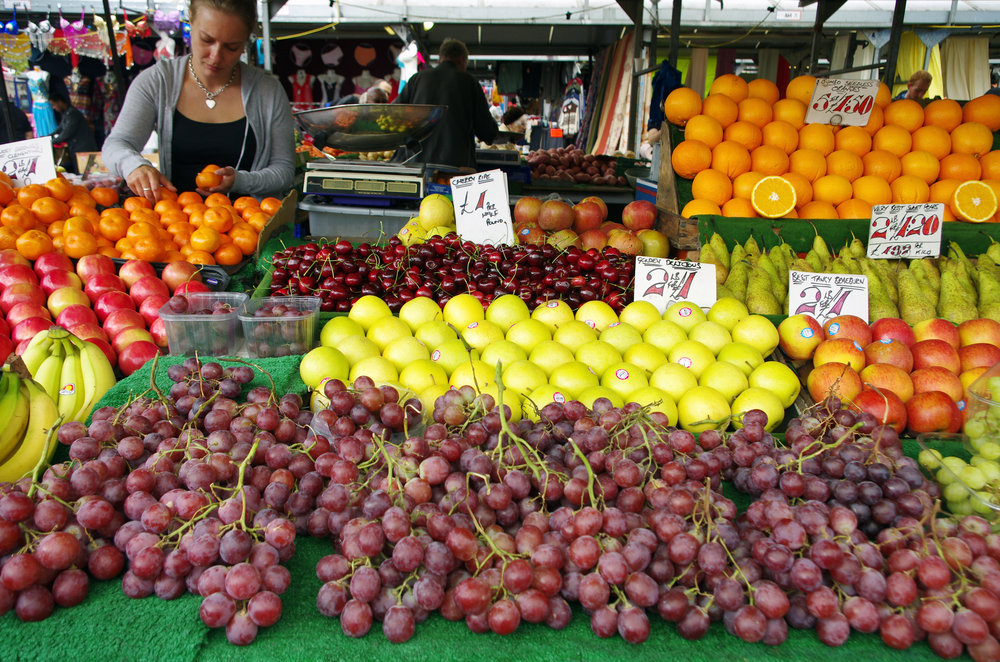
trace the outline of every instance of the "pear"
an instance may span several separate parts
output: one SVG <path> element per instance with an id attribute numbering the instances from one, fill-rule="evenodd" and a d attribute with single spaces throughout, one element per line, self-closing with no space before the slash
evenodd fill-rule
<path id="1" fill-rule="evenodd" d="M 857 259 L 866 257 L 867 251 L 865 244 L 861 239 L 854 237 L 850 243 L 849 248 L 851 256 Z"/>
<path id="2" fill-rule="evenodd" d="M 733 294 L 733 297 L 740 301 L 745 301 L 748 287 L 749 266 L 746 261 L 732 262 L 732 267 L 724 284 L 724 287 Z"/>
<path id="3" fill-rule="evenodd" d="M 787 254 L 779 247 L 773 247 L 769 253 L 769 257 L 774 265 L 779 282 L 782 288 L 787 291 L 788 283 L 788 276 L 789 262 Z"/>
<path id="4" fill-rule="evenodd" d="M 730 269 L 732 269 L 735 264 L 739 262 L 747 259 L 747 254 L 745 250 L 741 244 L 737 243 L 734 247 L 731 253 L 730 258 Z"/>
<path id="5" fill-rule="evenodd" d="M 980 317 L 994 320 L 1000 322 L 1000 303 L 991 303 L 979 308 L 979 313 Z"/>
<path id="6" fill-rule="evenodd" d="M 988 253 L 981 254 L 976 262 L 976 268 L 978 273 L 990 273 L 1000 281 L 1000 267 Z"/>
<path id="7" fill-rule="evenodd" d="M 922 258 L 919 262 L 921 267 L 926 274 L 929 282 L 936 290 L 940 291 L 940 279 L 941 269 L 937 263 L 932 258 Z"/>
<path id="8" fill-rule="evenodd" d="M 816 255 L 820 261 L 821 266 L 818 272 L 823 272 L 829 268 L 832 258 L 829 248 L 825 240 L 817 233 L 814 237 L 811 250 L 815 251 Z"/>
<path id="9" fill-rule="evenodd" d="M 817 273 L 823 272 L 826 267 L 818 254 L 814 249 L 810 249 L 803 260 L 808 263 L 810 267 L 809 271 Z"/>
<path id="10" fill-rule="evenodd" d="M 864 259 L 860 261 L 864 275 L 868 278 L 869 313 L 869 319 L 874 320 L 879 318 L 871 314 L 871 309 L 874 307 L 884 311 L 897 308 L 897 303 L 890 294 L 886 285 L 874 264 L 872 260 Z M 898 314 L 893 316 L 898 318 Z"/>
<path id="11" fill-rule="evenodd" d="M 817 273 L 811 262 L 807 261 L 807 259 L 799 258 L 795 258 L 789 266 L 789 270 L 803 272 Z"/>
<path id="12" fill-rule="evenodd" d="M 756 240 L 752 234 L 748 238 L 744 244 L 744 249 L 748 255 L 757 256 L 761 255 L 761 250 Z"/>
<path id="13" fill-rule="evenodd" d="M 728 297 L 740 300 L 743 300 L 738 297 L 730 290 L 724 285 L 717 285 L 717 290 L 716 299 L 719 300 Z"/>
<path id="14" fill-rule="evenodd" d="M 931 284 L 928 279 L 925 270 L 918 268 L 911 271 L 911 272 L 917 283 L 920 290 L 935 309 L 937 308 L 939 297 L 939 292 Z"/>
<path id="15" fill-rule="evenodd" d="M 717 285 L 723 285 L 728 275 L 728 269 L 722 264 L 714 250 L 710 245 L 706 244 L 701 246 L 699 257 L 699 262 L 703 264 L 713 264 L 715 267 Z"/>
<path id="16" fill-rule="evenodd" d="M 1000 280 L 991 272 L 979 270 L 978 275 L 979 292 L 978 307 L 981 310 L 992 304 L 1000 304 Z"/>
<path id="17" fill-rule="evenodd" d="M 719 233 L 715 232 L 710 239 L 710 245 L 715 253 L 719 261 L 726 269 L 728 271 L 731 265 L 730 258 L 730 253 L 725 241 Z"/>
<path id="18" fill-rule="evenodd" d="M 1000 242 L 994 241 L 996 240 L 991 240 L 991 243 L 987 250 L 986 254 L 990 256 L 995 263 L 1000 263 Z"/>
<path id="19" fill-rule="evenodd" d="M 937 310 L 939 316 L 956 324 L 975 319 L 978 315 L 978 310 L 975 303 L 975 299 L 971 299 L 955 269 L 944 272 L 941 278 L 941 288 Z"/>
<path id="20" fill-rule="evenodd" d="M 783 312 L 774 292 L 771 277 L 764 269 L 758 267 L 750 270 L 745 302 L 750 313 L 765 315 L 779 315 Z"/>
<path id="21" fill-rule="evenodd" d="M 894 304 L 898 304 L 898 294 L 896 282 L 889 277 L 888 272 L 888 267 L 884 264 L 885 260 L 875 260 L 866 257 L 858 260 L 864 274 L 869 277 L 869 282 L 871 282 L 873 273 L 879 278 L 882 288 L 882 293 L 886 295 Z"/>
<path id="22" fill-rule="evenodd" d="M 898 286 L 897 281 L 899 268 L 906 268 L 899 260 L 874 260 L 875 265 L 879 270 L 879 272 L 887 286 L 891 289 L 896 289 Z"/>
<path id="23" fill-rule="evenodd" d="M 934 308 L 922 293 L 913 274 L 908 270 L 902 270 L 899 275 L 899 317 L 911 326 L 936 316 Z"/>

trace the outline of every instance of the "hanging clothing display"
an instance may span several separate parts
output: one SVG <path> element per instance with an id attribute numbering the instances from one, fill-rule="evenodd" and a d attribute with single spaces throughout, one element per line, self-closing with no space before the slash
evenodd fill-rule
<path id="1" fill-rule="evenodd" d="M 311 108 L 314 102 L 313 89 L 314 76 L 308 73 L 303 69 L 299 69 L 294 75 L 289 76 L 292 92 L 292 105 L 293 111 L 307 110 Z"/>
<path id="2" fill-rule="evenodd" d="M 111 70 L 109 70 L 102 79 L 97 80 L 96 98 L 102 107 L 102 122 L 104 131 L 104 135 L 109 135 L 120 113 L 122 105 L 122 95 L 118 87 L 116 79 Z"/>
<path id="3" fill-rule="evenodd" d="M 0 51 L 5 66 L 18 72 L 22 72 L 30 69 L 29 59 L 32 53 L 32 46 L 28 34 L 21 33 L 21 34 L 12 35 L 6 34 L 0 35 Z"/>
<path id="4" fill-rule="evenodd" d="M 567 85 L 564 91 L 564 95 L 560 110 L 558 125 L 566 136 L 575 136 L 579 134 L 584 113 L 584 91 L 582 78 L 576 76 Z"/>
<path id="5" fill-rule="evenodd" d="M 36 136 L 42 137 L 53 134 L 58 129 L 53 109 L 48 99 L 49 91 L 49 74 L 36 67 L 25 74 L 28 80 L 28 84 L 32 99 L 32 111 Z"/>
<path id="6" fill-rule="evenodd" d="M 512 62 L 501 62 L 498 67 L 497 72 L 497 85 L 501 94 L 518 94 L 522 86 L 522 68 L 520 63 Z"/>

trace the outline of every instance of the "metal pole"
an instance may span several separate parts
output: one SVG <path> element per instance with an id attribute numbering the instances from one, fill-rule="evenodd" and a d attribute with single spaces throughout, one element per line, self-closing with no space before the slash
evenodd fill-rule
<path id="1" fill-rule="evenodd" d="M 887 58 L 883 81 L 892 90 L 895 80 L 898 55 L 906 4 L 906 0 L 896 0 L 892 21 L 889 45 L 889 52 Z"/>
<path id="2" fill-rule="evenodd" d="M 272 72 L 270 12 L 269 3 L 265 0 L 258 0 L 258 14 L 259 12 L 262 28 L 262 34 L 263 68 L 268 72 Z"/>
<path id="3" fill-rule="evenodd" d="M 123 96 L 127 90 L 128 86 L 120 56 L 117 50 L 117 45 L 113 27 L 112 17 L 109 0 L 103 0 L 104 17 L 109 40 L 109 45 L 113 66 L 114 74 L 119 88 Z"/>
<path id="4" fill-rule="evenodd" d="M 677 63 L 679 47 L 679 38 L 681 22 L 681 16 L 682 2 L 679 0 L 673 0 L 671 19 L 669 57 L 669 63 L 672 67 L 676 67 Z"/>
<path id="5" fill-rule="evenodd" d="M 634 74 L 631 78 L 631 101 L 629 109 L 629 129 L 630 133 L 628 143 L 633 151 L 637 151 L 642 132 L 638 127 L 639 93 L 639 77 Z M 633 45 L 633 71 L 640 70 L 640 59 L 642 52 L 643 30 L 643 0 L 638 0 L 634 3 L 635 11 L 635 29 Z"/>
<path id="6" fill-rule="evenodd" d="M 10 138 L 10 142 L 16 142 L 25 138 L 22 136 L 14 136 L 14 129 L 13 120 L 5 77 L 0 86 L 0 102 L 2 102 L 2 114 L 3 120 L 7 129 L 7 134 Z M 2 60 L 0 60 L 0 73 L 2 73 Z"/>

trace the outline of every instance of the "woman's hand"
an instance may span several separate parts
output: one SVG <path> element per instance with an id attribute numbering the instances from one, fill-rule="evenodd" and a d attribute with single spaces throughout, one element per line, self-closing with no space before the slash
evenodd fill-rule
<path id="1" fill-rule="evenodd" d="M 153 203 L 159 201 L 161 196 L 160 190 L 164 188 L 176 192 L 175 186 L 155 168 L 149 165 L 142 165 L 133 170 L 126 178 L 126 182 L 135 195 L 146 199 Z"/>
<path id="2" fill-rule="evenodd" d="M 221 178 L 221 184 L 207 189 L 197 188 L 198 193 L 205 197 L 213 193 L 220 193 L 227 194 L 232 188 L 234 184 L 236 171 L 231 167 L 224 167 L 214 170 L 215 174 Z"/>

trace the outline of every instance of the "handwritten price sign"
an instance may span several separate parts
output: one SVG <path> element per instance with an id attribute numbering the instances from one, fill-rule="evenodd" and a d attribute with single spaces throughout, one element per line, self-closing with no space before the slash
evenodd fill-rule
<path id="1" fill-rule="evenodd" d="M 816 123 L 836 125 L 865 126 L 868 122 L 879 86 L 879 81 L 869 80 L 865 81 L 861 80 L 833 79 L 817 79 L 812 99 L 807 108 L 806 123 Z"/>
<path id="2" fill-rule="evenodd" d="M 923 204 L 907 204 L 875 205 L 872 211 L 867 252 L 868 257 L 885 259 L 939 257 L 941 248 L 942 224 L 944 205 L 939 203 L 927 203 Z"/>
<path id="3" fill-rule="evenodd" d="M 511 245 L 515 243 L 508 193 L 507 176 L 502 170 L 497 169 L 466 176 L 453 177 L 450 181 L 455 212 L 457 232 L 462 239 L 482 244 L 501 245 Z"/>
<path id="4" fill-rule="evenodd" d="M 716 278 L 715 265 L 643 256 L 636 256 L 634 301 L 647 301 L 655 305 L 662 314 L 669 306 L 678 301 L 689 301 L 701 307 L 707 308 L 716 302 Z"/>
<path id="5" fill-rule="evenodd" d="M 16 181 L 19 186 L 24 186 L 30 184 L 40 184 L 56 177 L 56 173 L 52 149 L 51 137 L 43 137 L 0 145 L 0 170 Z"/>
<path id="6" fill-rule="evenodd" d="M 788 315 L 807 314 L 813 317 L 822 324 L 833 317 L 846 314 L 855 315 L 867 321 L 868 317 L 868 282 L 866 276 L 847 274 L 830 274 L 789 271 Z"/>

